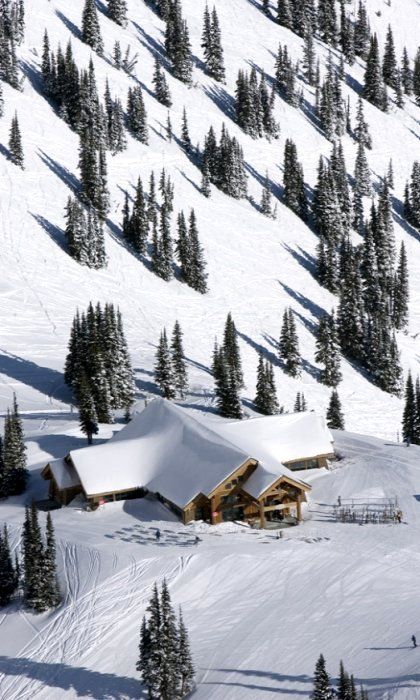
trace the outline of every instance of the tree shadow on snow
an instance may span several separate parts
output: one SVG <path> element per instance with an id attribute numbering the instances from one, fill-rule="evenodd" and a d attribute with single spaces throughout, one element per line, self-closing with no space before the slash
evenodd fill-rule
<path id="1" fill-rule="evenodd" d="M 270 361 L 274 365 L 279 365 L 279 361 L 278 356 L 271 352 L 265 347 L 261 345 L 255 341 L 243 332 L 237 331 L 238 337 L 245 341 L 245 342 L 259 354 L 261 353 L 265 359 Z"/>
<path id="2" fill-rule="evenodd" d="M 76 192 L 80 189 L 80 185 L 78 180 L 74 174 L 69 170 L 53 159 L 40 149 L 39 150 L 39 156 L 42 161 L 55 175 L 61 179 L 64 184 L 74 192 Z"/>
<path id="3" fill-rule="evenodd" d="M 147 698 L 147 693 L 142 688 L 140 681 L 133 678 L 123 677 L 110 673 L 102 673 L 81 667 L 74 667 L 59 663 L 44 663 L 25 658 L 13 658 L 5 656 L 0 656 L 0 672 L 6 676 L 14 676 L 38 681 L 47 687 L 65 690 L 73 690 L 79 697 L 89 697 L 95 700 L 124 700 L 128 697 L 137 698 Z"/>
<path id="4" fill-rule="evenodd" d="M 213 102 L 225 115 L 227 117 L 233 121 L 235 121 L 235 99 L 228 93 L 226 89 L 218 85 L 212 85 L 208 86 L 203 86 L 203 90 L 206 96 L 213 101 Z"/>
<path id="5" fill-rule="evenodd" d="M 37 444 L 38 444 L 39 448 L 54 458 L 62 458 L 68 451 L 84 448 L 88 446 L 87 439 L 84 437 L 69 436 L 64 434 L 55 433 L 53 434 L 31 435 L 28 440 Z M 96 446 L 108 442 L 108 439 L 102 438 L 95 438 L 93 445 Z"/>
<path id="6" fill-rule="evenodd" d="M 74 37 L 80 40 L 82 36 L 79 28 L 67 17 L 59 10 L 55 10 L 56 14 L 68 30 L 72 33 Z"/>
<path id="7" fill-rule="evenodd" d="M 71 393 L 69 389 L 65 384 L 63 374 L 56 370 L 46 367 L 40 366 L 31 361 L 12 354 L 0 348 L 0 373 L 5 375 L 31 387 L 50 398 L 62 401 L 66 403 L 71 402 Z"/>
<path id="8" fill-rule="evenodd" d="M 49 236 L 63 251 L 67 253 L 67 249 L 65 236 L 63 230 L 56 226 L 43 216 L 30 212 L 31 215 L 35 220 L 44 230 Z"/>
<path id="9" fill-rule="evenodd" d="M 312 256 L 299 246 L 297 244 L 296 249 L 291 248 L 288 244 L 282 243 L 284 248 L 297 262 L 309 272 L 314 279 L 316 279 L 317 264 L 315 258 Z"/>

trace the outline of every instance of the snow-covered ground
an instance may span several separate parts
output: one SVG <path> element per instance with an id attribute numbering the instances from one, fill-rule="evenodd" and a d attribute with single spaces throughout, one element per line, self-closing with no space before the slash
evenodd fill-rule
<path id="1" fill-rule="evenodd" d="M 58 700 L 76 698 L 132 700 L 143 697 L 135 670 L 139 627 L 154 582 L 166 577 L 175 605 L 182 605 L 190 635 L 197 671 L 197 699 L 234 700 L 309 697 L 314 664 L 320 652 L 325 654 L 331 674 L 336 675 L 341 657 L 374 699 L 411 700 L 420 696 L 419 653 L 410 648 L 410 635 L 420 635 L 418 608 L 420 513 L 420 449 L 353 434 L 336 433 L 337 449 L 343 457 L 331 472 L 322 471 L 310 474 L 313 486 L 303 526 L 286 530 L 281 541 L 271 532 L 254 531 L 240 525 L 226 524 L 212 528 L 200 523 L 185 527 L 160 504 L 146 500 L 110 504 L 91 514 L 76 506 L 54 512 L 61 582 L 66 600 L 55 613 L 34 616 L 15 606 L 0 616 L 0 697 L 9 700 Z M 344 498 L 373 499 L 396 496 L 404 517 L 401 525 L 369 525 L 341 524 L 332 519 L 332 509 L 339 495 Z M 70 422 L 41 431 L 34 426 L 29 445 L 33 470 L 28 498 L 45 494 L 46 486 L 38 474 L 48 455 L 73 446 L 78 435 Z M 23 515 L 22 499 L 12 499 L 1 504 L 1 517 L 9 522 L 13 543 L 17 543 Z M 155 527 L 162 529 L 161 542 L 155 543 Z M 202 541 L 194 546 L 196 532 Z"/>
<path id="2" fill-rule="evenodd" d="M 109 60 L 115 39 L 139 54 L 135 77 L 143 86 L 150 127 L 150 146 L 143 146 L 129 137 L 129 150 L 108 159 L 111 211 L 106 237 L 109 267 L 102 271 L 92 271 L 76 264 L 63 249 L 63 211 L 69 194 L 78 182 L 78 138 L 54 113 L 40 90 L 39 70 L 43 31 L 47 26 L 52 49 L 71 40 L 78 65 L 86 68 L 92 51 L 78 39 L 83 0 L 26 0 L 27 23 L 26 38 L 19 52 L 26 78 L 22 94 L 5 85 L 5 115 L 0 122 L 0 142 L 6 145 L 11 117 L 17 109 L 23 137 L 26 170 L 22 172 L 0 157 L 0 328 L 0 410 L 9 404 L 14 389 L 24 410 L 48 412 L 68 410 L 70 397 L 64 385 L 62 372 L 70 326 L 76 307 L 85 308 L 90 300 L 111 301 L 120 305 L 137 375 L 139 396 L 156 391 L 151 374 L 156 342 L 163 326 L 171 327 L 177 317 L 184 331 L 191 376 L 191 392 L 186 403 L 209 407 L 212 402 L 212 379 L 208 372 L 214 336 L 221 335 L 227 313 L 231 310 L 238 328 L 245 372 L 246 388 L 243 395 L 247 406 L 254 396 L 258 350 L 275 362 L 283 308 L 289 305 L 295 310 L 304 363 L 302 379 L 286 378 L 277 364 L 275 369 L 281 403 L 290 411 L 297 391 L 304 391 L 309 406 L 324 412 L 330 392 L 316 381 L 313 331 L 317 317 L 337 304 L 337 299 L 319 286 L 313 276 L 316 236 L 293 214 L 279 202 L 277 221 L 266 220 L 248 201 L 237 202 L 216 191 L 208 201 L 199 192 L 200 174 L 174 141 L 165 141 L 166 109 L 156 102 L 152 93 L 153 54 L 162 52 L 163 24 L 142 0 L 128 0 L 130 22 L 124 31 L 107 19 L 99 2 L 100 20 L 106 51 L 104 59 L 92 54 L 101 95 L 108 77 L 112 94 L 120 96 L 125 104 L 127 89 L 136 81 L 113 68 Z M 200 40 L 205 0 L 183 0 L 196 62 L 192 89 L 168 76 L 173 98 L 171 117 L 175 132 L 179 134 L 183 106 L 187 107 L 192 143 L 201 142 L 211 123 L 218 133 L 223 122 L 243 145 L 248 169 L 250 195 L 259 203 L 266 168 L 278 195 L 281 180 L 284 143 L 289 136 L 295 140 L 309 187 L 314 187 L 319 154 L 329 155 L 331 146 L 306 115 L 277 98 L 275 112 L 281 127 L 280 139 L 271 143 L 246 137 L 230 118 L 237 71 L 255 65 L 272 77 L 278 42 L 286 43 L 296 61 L 302 55 L 302 42 L 297 36 L 264 17 L 256 0 L 214 0 L 221 24 L 227 72 L 227 86 L 218 86 L 200 70 Z M 147 182 L 152 169 L 158 174 L 164 166 L 175 183 L 175 211 L 195 207 L 208 266 L 210 293 L 203 297 L 176 280 L 166 283 L 156 277 L 123 245 L 119 230 L 124 189 L 131 193 L 139 175 Z M 405 109 L 383 114 L 367 103 L 366 112 L 375 145 L 368 155 L 375 183 L 384 173 L 392 156 L 395 170 L 395 197 L 399 201 L 413 160 L 419 153 L 420 109 L 407 99 Z M 395 439 L 400 423 L 402 401 L 377 389 L 348 363 L 343 363 L 344 380 L 340 388 L 348 429 Z M 418 235 L 401 220 L 398 202 L 395 217 L 397 243 L 404 238 L 408 251 L 411 280 L 411 314 L 409 334 L 399 336 L 404 368 L 418 372 L 418 335 L 420 328 L 420 263 Z M 367 0 L 371 24 L 383 43 L 388 22 L 392 23 L 398 53 L 406 44 L 412 60 L 415 56 L 420 10 L 417 0 L 388 4 L 383 0 Z M 348 72 L 344 95 L 350 97 L 353 117 L 364 68 L 358 60 Z M 343 142 L 349 172 L 353 173 L 356 145 L 347 135 Z M 328 49 L 317 41 L 317 53 L 324 63 Z"/>

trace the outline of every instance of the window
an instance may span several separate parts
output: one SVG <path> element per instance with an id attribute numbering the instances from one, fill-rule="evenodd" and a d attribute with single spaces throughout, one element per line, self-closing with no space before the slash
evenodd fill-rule
<path id="1" fill-rule="evenodd" d="M 225 489 L 230 489 L 232 486 L 231 482 L 229 482 L 225 484 Z"/>

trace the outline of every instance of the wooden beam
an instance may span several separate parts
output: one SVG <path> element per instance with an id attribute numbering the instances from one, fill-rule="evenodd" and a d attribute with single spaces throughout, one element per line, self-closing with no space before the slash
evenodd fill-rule
<path id="1" fill-rule="evenodd" d="M 264 505 L 263 502 L 260 502 L 259 506 L 260 514 L 260 526 L 261 528 L 265 528 L 266 526 L 266 522 Z"/>

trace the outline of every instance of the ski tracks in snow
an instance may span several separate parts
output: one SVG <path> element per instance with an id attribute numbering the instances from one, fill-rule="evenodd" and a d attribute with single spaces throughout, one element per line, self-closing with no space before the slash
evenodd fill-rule
<path id="1" fill-rule="evenodd" d="M 33 660 L 35 664 L 43 664 L 42 677 L 36 677 L 36 671 L 30 679 L 25 676 L 0 676 L 0 696 L 9 700 L 28 700 L 32 698 L 50 698 L 54 695 L 54 677 L 60 673 L 59 665 L 89 665 L 88 660 L 98 658 L 97 650 L 111 641 L 118 648 L 116 642 L 122 626 L 125 630 L 125 621 L 133 622 L 138 628 L 144 610 L 150 597 L 150 589 L 155 580 L 159 582 L 165 577 L 169 584 L 184 571 L 193 555 L 176 558 L 168 556 L 163 566 L 161 559 L 136 560 L 132 555 L 128 564 L 118 570 L 118 555 L 114 553 L 110 564 L 113 574 L 104 580 L 100 551 L 71 543 L 59 543 L 64 566 L 65 596 L 63 604 L 39 632 L 34 629 L 36 635 L 19 653 L 18 658 Z M 46 678 L 45 667 L 48 662 L 52 664 L 51 674 Z"/>

